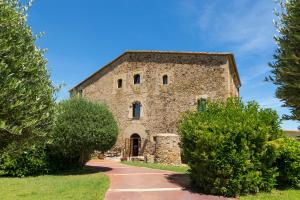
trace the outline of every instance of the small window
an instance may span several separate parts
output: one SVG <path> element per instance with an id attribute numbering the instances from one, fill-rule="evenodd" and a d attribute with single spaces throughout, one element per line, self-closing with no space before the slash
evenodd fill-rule
<path id="1" fill-rule="evenodd" d="M 163 77 L 163 85 L 167 85 L 168 83 L 168 77 L 169 76 L 165 75 Z"/>
<path id="2" fill-rule="evenodd" d="M 134 84 L 140 84 L 140 75 L 139 74 L 135 74 L 134 77 Z"/>
<path id="3" fill-rule="evenodd" d="M 153 142 L 157 142 L 157 136 L 153 136 Z"/>
<path id="4" fill-rule="evenodd" d="M 122 79 L 118 79 L 117 84 L 118 88 L 122 88 Z"/>
<path id="5" fill-rule="evenodd" d="M 197 107 L 198 111 L 199 112 L 204 112 L 206 108 L 206 99 L 202 98 L 198 100 L 197 105 L 198 109 Z"/>
<path id="6" fill-rule="evenodd" d="M 135 119 L 139 119 L 140 118 L 141 106 L 140 102 L 134 102 L 132 108 L 133 106 L 133 118 Z"/>

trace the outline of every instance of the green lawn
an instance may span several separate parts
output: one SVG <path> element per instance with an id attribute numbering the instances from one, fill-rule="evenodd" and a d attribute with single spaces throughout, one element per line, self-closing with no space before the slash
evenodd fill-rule
<path id="1" fill-rule="evenodd" d="M 128 161 L 124 161 L 121 163 L 134 166 L 143 167 L 158 169 L 172 171 L 182 173 L 186 173 L 188 171 L 189 167 L 187 166 L 179 166 L 167 165 L 155 163 L 151 163 L 135 162 Z"/>
<path id="2" fill-rule="evenodd" d="M 66 200 L 64 199 L 81 200 L 83 199 L 88 200 L 100 200 L 104 198 L 105 193 L 109 186 L 109 180 L 107 176 L 102 173 L 98 172 L 81 172 L 78 174 L 71 174 L 49 175 L 33 177 L 21 178 L 12 178 L 0 177 L 0 200 L 14 200 L 18 199 L 27 200 Z"/>
<path id="3" fill-rule="evenodd" d="M 290 189 L 286 190 L 274 190 L 270 193 L 260 193 L 256 195 L 251 195 L 239 197 L 240 200 L 300 200 L 300 189 Z"/>

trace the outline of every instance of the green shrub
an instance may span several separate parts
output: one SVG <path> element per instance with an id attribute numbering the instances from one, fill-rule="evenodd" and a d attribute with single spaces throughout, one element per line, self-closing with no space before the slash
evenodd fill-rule
<path id="1" fill-rule="evenodd" d="M 89 159 L 89 155 L 96 150 L 104 152 L 110 149 L 116 142 L 118 131 L 117 124 L 112 114 L 105 105 L 98 103 L 91 102 L 82 98 L 76 97 L 60 102 L 57 107 L 54 132 L 52 136 L 52 143 L 48 149 L 51 162 L 63 164 L 65 166 L 75 165 L 77 164 L 82 165 Z M 62 165 L 56 167 L 60 168 Z"/>
<path id="2" fill-rule="evenodd" d="M 285 138 L 280 138 L 276 140 L 269 142 L 269 152 L 272 152 L 272 156 L 270 156 L 273 160 L 272 165 L 276 167 L 278 171 L 279 175 L 277 178 L 277 183 L 279 187 L 284 187 L 297 186 L 300 182 L 300 143 L 295 140 L 296 139 L 291 138 L 283 137 Z"/>
<path id="3" fill-rule="evenodd" d="M 276 168 L 272 166 L 272 162 L 265 157 L 267 142 L 282 136 L 279 120 L 277 113 L 270 109 L 261 109 L 257 103 L 253 102 L 245 104 L 239 99 L 229 99 L 225 102 L 208 102 L 204 112 L 188 112 L 183 115 L 180 121 L 179 129 L 184 157 L 187 161 L 191 169 L 191 177 L 194 184 L 197 187 L 203 192 L 213 194 L 232 196 L 249 193 L 255 193 L 261 190 L 270 191 L 276 183 Z"/>
<path id="4" fill-rule="evenodd" d="M 48 171 L 47 157 L 43 146 L 39 144 L 32 145 L 28 144 L 25 144 L 21 147 L 16 145 L 16 143 L 11 143 L 0 156 L 0 168 L 1 174 L 20 177 L 34 175 L 38 175 L 47 173 Z"/>

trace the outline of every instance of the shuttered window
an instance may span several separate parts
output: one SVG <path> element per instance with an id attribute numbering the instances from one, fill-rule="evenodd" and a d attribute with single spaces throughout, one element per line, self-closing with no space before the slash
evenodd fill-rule
<path id="1" fill-rule="evenodd" d="M 139 119 L 140 118 L 141 108 L 141 103 L 139 102 L 134 102 L 132 108 L 133 106 L 133 118 L 135 119 Z"/>
<path id="2" fill-rule="evenodd" d="M 197 105 L 198 112 L 204 112 L 206 108 L 206 99 L 202 98 L 198 100 Z"/>

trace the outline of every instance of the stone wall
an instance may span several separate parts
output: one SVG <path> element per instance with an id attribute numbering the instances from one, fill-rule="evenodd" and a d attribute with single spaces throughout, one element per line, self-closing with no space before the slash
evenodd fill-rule
<path id="1" fill-rule="evenodd" d="M 158 134 L 156 137 L 155 154 L 155 162 L 167 164 L 177 165 L 181 164 L 181 153 L 179 145 L 180 139 L 179 141 L 179 136 L 175 134 L 165 133 L 161 134 Z"/>
<path id="2" fill-rule="evenodd" d="M 214 100 L 221 99 L 225 99 L 230 96 L 238 96 L 238 92 L 239 84 L 237 79 L 238 75 L 234 73 L 232 63 L 226 54 L 214 55 L 216 54 L 169 53 L 147 52 L 130 52 L 122 55 L 89 78 L 81 84 L 77 86 L 74 90 L 82 89 L 84 97 L 94 101 L 102 102 L 108 105 L 115 117 L 119 126 L 120 132 L 117 145 L 120 149 L 124 148 L 125 138 L 129 138 L 131 134 L 138 133 L 143 139 L 147 139 L 147 145 L 143 150 L 145 154 L 151 154 L 155 151 L 154 146 L 156 145 L 153 139 L 159 133 L 172 133 L 177 134 L 177 122 L 182 112 L 189 110 L 196 110 L 198 98 L 205 97 Z M 138 121 L 132 118 L 132 103 L 136 101 L 141 102 L 141 117 Z M 141 83 L 137 85 L 133 85 L 133 76 L 140 73 L 141 79 Z M 164 75 L 168 75 L 169 83 L 163 86 L 162 78 Z M 117 80 L 122 78 L 123 82 L 122 88 L 117 88 Z M 178 154 L 176 149 L 175 154 Z"/>

